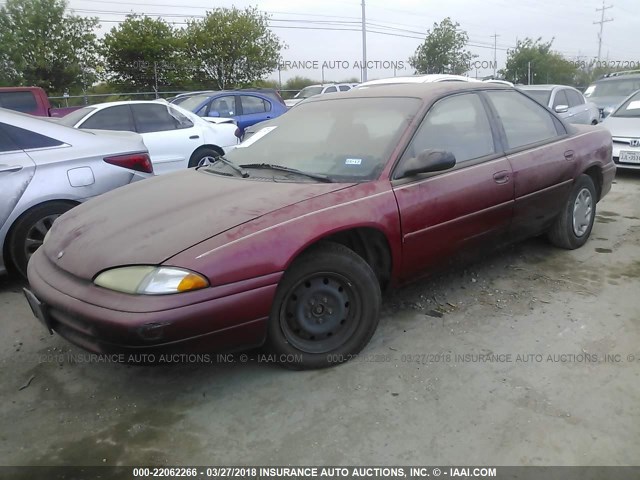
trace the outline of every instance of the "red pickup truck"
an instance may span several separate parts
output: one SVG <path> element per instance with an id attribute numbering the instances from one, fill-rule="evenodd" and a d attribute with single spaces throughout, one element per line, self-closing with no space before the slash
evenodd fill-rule
<path id="1" fill-rule="evenodd" d="M 62 117 L 80 107 L 52 108 L 48 97 L 43 89 L 39 87 L 0 87 L 0 107 L 37 116 L 54 117 Z"/>

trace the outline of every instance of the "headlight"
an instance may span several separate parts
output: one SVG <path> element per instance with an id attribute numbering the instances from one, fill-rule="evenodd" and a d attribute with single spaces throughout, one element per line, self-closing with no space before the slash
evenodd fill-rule
<path id="1" fill-rule="evenodd" d="M 103 272 L 96 277 L 94 281 L 95 285 L 112 290 L 130 294 L 153 295 L 173 294 L 197 290 L 210 286 L 208 280 L 200 274 L 179 268 L 169 267 L 139 266 L 130 266 L 111 269 Z"/>

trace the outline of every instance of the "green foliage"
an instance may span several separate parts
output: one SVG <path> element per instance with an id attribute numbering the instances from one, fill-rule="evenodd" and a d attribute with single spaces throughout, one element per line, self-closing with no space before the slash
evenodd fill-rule
<path id="1" fill-rule="evenodd" d="M 96 54 L 97 45 L 94 30 L 98 25 L 97 19 L 65 14 L 67 4 L 65 0 L 8 0 L 0 10 L 0 84 L 15 86 L 21 85 L 42 87 L 51 95 L 62 94 L 66 89 L 73 93 L 81 90 L 95 80 Z"/>
<path id="2" fill-rule="evenodd" d="M 284 46 L 268 26 L 268 16 L 259 12 L 256 8 L 247 8 L 243 10 L 232 8 L 217 8 L 207 13 L 203 19 L 190 22 L 183 35 L 186 56 L 191 59 L 193 70 L 191 74 L 194 81 L 202 83 L 208 82 L 213 83 L 214 88 L 221 89 L 246 86 L 275 70 L 280 59 L 280 51 Z"/>
<path id="3" fill-rule="evenodd" d="M 567 60 L 560 54 L 552 51 L 553 38 L 550 42 L 542 42 L 541 38 L 534 40 L 530 38 L 526 38 L 517 42 L 516 48 L 508 52 L 505 68 L 499 72 L 504 78 L 515 83 L 529 84 L 529 65 L 531 72 L 531 84 L 565 84 L 570 85 L 574 83 L 578 69 L 577 63 Z"/>
<path id="4" fill-rule="evenodd" d="M 418 47 L 414 55 L 409 60 L 409 64 L 420 74 L 429 74 L 446 73 L 463 75 L 469 69 L 469 65 L 475 55 L 465 49 L 468 41 L 468 34 L 464 31 L 458 29 L 459 23 L 454 23 L 448 16 L 439 24 L 434 22 L 432 30 L 428 30 L 424 43 Z"/>
<path id="5" fill-rule="evenodd" d="M 171 25 L 159 18 L 155 19 L 145 16 L 129 15 L 124 22 L 113 28 L 105 36 L 102 43 L 101 52 L 105 60 L 105 79 L 122 90 L 138 90 L 153 91 L 157 87 L 180 84 L 186 76 L 186 67 L 182 56 L 178 54 L 182 46 L 182 40 Z"/>

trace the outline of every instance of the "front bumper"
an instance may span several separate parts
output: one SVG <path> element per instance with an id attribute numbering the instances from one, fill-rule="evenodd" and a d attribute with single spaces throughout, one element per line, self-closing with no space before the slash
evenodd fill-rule
<path id="1" fill-rule="evenodd" d="M 640 147 L 631 147 L 628 142 L 613 141 L 613 159 L 616 165 L 620 169 L 627 169 L 640 170 L 640 163 L 630 163 L 620 162 L 620 151 L 635 152 L 640 156 Z"/>
<path id="2" fill-rule="evenodd" d="M 259 345 L 265 341 L 267 322 L 280 273 L 266 276 L 235 284 L 205 289 L 198 292 L 154 297 L 129 295 L 102 289 L 85 280 L 73 276 L 54 265 L 40 248 L 29 261 L 28 276 L 31 289 L 46 312 L 48 326 L 55 332 L 77 346 L 94 353 L 203 353 L 232 351 Z"/>

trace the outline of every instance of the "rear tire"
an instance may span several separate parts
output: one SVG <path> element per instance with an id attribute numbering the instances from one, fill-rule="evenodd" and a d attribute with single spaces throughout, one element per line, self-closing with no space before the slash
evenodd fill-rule
<path id="1" fill-rule="evenodd" d="M 202 148 L 195 151 L 192 155 L 190 159 L 188 164 L 188 168 L 193 168 L 199 166 L 201 162 L 207 159 L 212 162 L 221 155 L 221 153 L 211 148 Z"/>
<path id="2" fill-rule="evenodd" d="M 591 232 L 594 223 L 596 211 L 597 194 L 595 186 L 590 176 L 583 174 L 578 177 L 575 183 L 572 191 L 565 205 L 552 226 L 547 235 L 552 244 L 561 248 L 568 249 L 575 249 L 580 247 L 586 243 Z"/>
<path id="3" fill-rule="evenodd" d="M 54 201 L 34 207 L 21 216 L 12 227 L 12 231 L 9 238 L 8 249 L 10 260 L 17 272 L 25 279 L 27 278 L 27 267 L 29 259 L 42 244 L 45 236 L 57 218 L 71 209 L 75 205 L 67 202 L 59 201 Z"/>
<path id="4" fill-rule="evenodd" d="M 346 361 L 356 355 L 367 345 L 374 333 L 378 323 L 381 301 L 381 292 L 379 282 L 372 269 L 360 256 L 341 244 L 326 242 L 302 254 L 285 273 L 276 293 L 269 320 L 266 346 L 278 363 L 292 369 L 313 369 L 329 367 Z"/>

